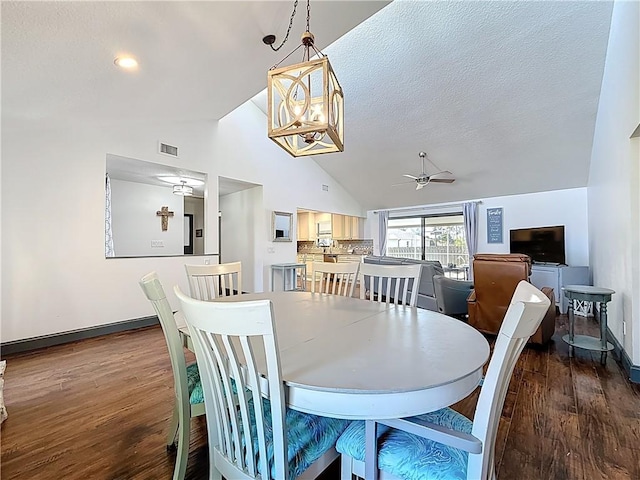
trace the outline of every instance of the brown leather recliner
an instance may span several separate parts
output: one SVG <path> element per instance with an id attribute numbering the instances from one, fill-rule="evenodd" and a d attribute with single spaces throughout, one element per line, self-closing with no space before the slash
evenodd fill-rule
<path id="1" fill-rule="evenodd" d="M 498 333 L 514 292 L 518 283 L 522 280 L 528 281 L 531 273 L 531 260 L 529 256 L 520 254 L 475 254 L 473 262 L 474 289 L 468 297 L 468 323 L 484 333 L 494 334 Z M 555 299 L 553 289 L 545 286 L 541 291 L 551 300 L 551 305 L 540 326 L 530 338 L 529 343 L 546 344 L 554 333 L 556 312 Z"/>

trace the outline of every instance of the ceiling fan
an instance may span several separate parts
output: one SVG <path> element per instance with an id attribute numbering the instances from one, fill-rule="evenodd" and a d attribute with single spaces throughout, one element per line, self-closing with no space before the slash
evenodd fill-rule
<path id="1" fill-rule="evenodd" d="M 397 184 L 393 184 L 392 186 L 396 186 L 408 184 L 415 182 L 416 184 L 416 190 L 420 190 L 428 184 L 431 183 L 453 183 L 455 180 L 451 171 L 443 170 L 439 171 L 431 175 L 426 175 L 424 163 L 425 157 L 437 170 L 438 168 L 427 156 L 425 152 L 419 152 L 419 157 L 421 158 L 422 168 L 421 172 L 418 176 L 407 174 L 402 175 L 413 180 L 413 182 L 405 182 Z"/>

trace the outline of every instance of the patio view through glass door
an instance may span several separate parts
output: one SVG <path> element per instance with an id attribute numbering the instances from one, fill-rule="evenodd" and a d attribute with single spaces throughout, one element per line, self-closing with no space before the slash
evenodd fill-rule
<path id="1" fill-rule="evenodd" d="M 386 255 L 396 257 L 408 258 L 420 260 L 439 260 L 445 270 L 445 276 L 461 279 L 465 279 L 468 271 L 469 259 L 464 231 L 463 216 L 459 214 L 448 215 L 390 218 L 388 222 Z"/>

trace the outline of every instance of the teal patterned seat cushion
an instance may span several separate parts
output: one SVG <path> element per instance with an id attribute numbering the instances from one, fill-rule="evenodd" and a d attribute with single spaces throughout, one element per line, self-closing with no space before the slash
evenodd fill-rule
<path id="1" fill-rule="evenodd" d="M 349 425 L 351 421 L 318 416 L 304 413 L 286 408 L 286 416 L 289 470 L 289 479 L 292 480 L 300 475 L 329 449 L 335 446 L 336 441 L 341 434 Z M 268 456 L 268 463 L 270 471 L 270 478 L 275 480 L 275 467 L 273 459 L 273 436 L 270 405 L 269 400 L 263 399 L 263 406 L 265 414 L 265 437 Z M 253 415 L 253 409 L 251 409 L 252 414 L 251 423 L 254 451 L 258 452 L 257 432 Z M 261 474 L 260 464 L 258 462 L 258 469 Z"/>
<path id="2" fill-rule="evenodd" d="M 466 480 L 468 453 L 458 449 L 411 434 L 407 432 L 378 424 L 378 468 L 406 480 Z M 348 455 L 359 461 L 365 461 L 365 423 L 361 421 L 353 421 L 337 441 L 336 448 L 340 453 Z M 445 408 L 434 412 L 409 418 L 419 419 L 466 433 L 471 433 L 472 423 L 469 419 L 449 408 Z"/>
<path id="3" fill-rule="evenodd" d="M 343 420 L 317 416 L 287 409 L 285 421 L 287 425 L 288 443 L 289 477 L 293 479 L 302 473 L 329 449 L 335 446 L 337 439 L 350 423 L 348 420 Z M 275 480 L 275 468 L 273 458 L 273 437 L 270 404 L 269 400 L 263 399 L 263 407 L 265 414 L 265 431 L 270 478 Z M 187 366 L 187 379 L 191 405 L 204 401 L 202 387 L 200 380 L 197 364 Z M 253 409 L 250 409 L 254 451 L 258 452 L 258 444 L 256 433 L 255 418 L 253 414 Z M 236 386 L 232 379 L 232 391 L 236 393 Z"/>
<path id="4" fill-rule="evenodd" d="M 187 366 L 187 383 L 188 387 L 189 397 L 190 404 L 194 405 L 199 403 L 203 403 L 204 399 L 202 387 L 199 374 L 199 371 L 196 363 Z"/>

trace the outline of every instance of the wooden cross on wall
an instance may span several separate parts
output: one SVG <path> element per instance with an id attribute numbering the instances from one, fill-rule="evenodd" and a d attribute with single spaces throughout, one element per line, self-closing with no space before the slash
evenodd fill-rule
<path id="1" fill-rule="evenodd" d="M 174 216 L 174 212 L 173 211 L 169 211 L 168 206 L 163 206 L 160 210 L 156 212 L 156 216 L 161 216 L 161 227 L 162 231 L 167 231 L 168 229 L 168 218 Z"/>

